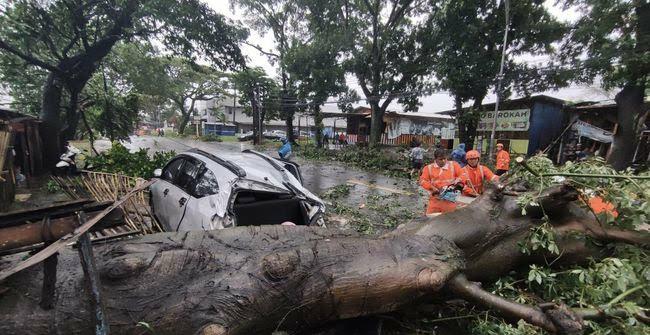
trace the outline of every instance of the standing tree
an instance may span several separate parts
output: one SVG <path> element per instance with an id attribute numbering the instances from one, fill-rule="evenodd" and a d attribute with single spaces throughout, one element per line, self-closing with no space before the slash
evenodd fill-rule
<path id="1" fill-rule="evenodd" d="M 370 145 L 374 146 L 379 143 L 383 129 L 383 116 L 391 102 L 396 101 L 404 105 L 406 111 L 417 111 L 419 104 L 419 97 L 425 94 L 429 87 L 427 79 L 436 56 L 430 50 L 429 41 L 422 39 L 422 35 L 429 27 L 418 18 L 427 13 L 438 11 L 437 1 L 403 0 L 359 0 L 357 1 L 331 2 L 328 12 L 336 13 L 335 21 L 348 39 L 346 69 L 355 75 L 366 99 L 372 110 Z"/>
<path id="2" fill-rule="evenodd" d="M 171 0 L 119 0 L 103 1 L 81 0 L 60 0 L 41 2 L 26 0 L 16 0 L 3 5 L 0 20 L 0 49 L 12 57 L 12 63 L 28 68 L 40 68 L 47 72 L 42 88 L 41 116 L 43 121 L 43 132 L 46 162 L 51 164 L 55 162 L 62 147 L 62 140 L 71 138 L 74 134 L 79 120 L 78 103 L 79 95 L 102 61 L 119 40 L 159 38 L 170 51 L 192 57 L 198 53 L 206 55 L 218 67 L 233 67 L 244 62 L 236 42 L 244 34 L 229 24 L 223 16 L 217 14 L 198 0 L 190 0 L 179 2 Z M 61 101 L 67 98 L 62 119 Z"/>
<path id="3" fill-rule="evenodd" d="M 466 0 L 451 0 L 438 12 L 432 13 L 426 22 L 430 28 L 425 34 L 430 40 L 430 52 L 437 53 L 438 57 L 432 69 L 439 82 L 439 87 L 449 91 L 454 98 L 460 141 L 469 148 L 473 147 L 475 137 L 483 100 L 491 87 L 495 86 L 503 44 L 504 22 L 504 3 L 487 0 L 472 1 Z M 553 43 L 558 41 L 563 35 L 564 26 L 550 15 L 541 2 L 527 1 L 513 1 L 511 5 L 507 53 L 509 57 L 506 67 L 506 77 L 517 91 L 526 93 L 527 89 L 533 84 L 537 90 L 544 90 L 556 86 L 557 80 L 549 80 L 552 72 L 539 70 L 514 61 L 514 57 L 529 54 L 537 56 L 554 53 Z M 463 111 L 462 104 L 473 99 L 473 107 L 468 111 Z M 520 81 L 525 75 L 527 80 Z"/>
<path id="4" fill-rule="evenodd" d="M 322 1 L 302 0 L 297 3 L 301 6 L 304 17 L 303 26 L 300 30 L 307 32 L 302 36 L 306 41 L 293 43 L 287 54 L 285 60 L 287 71 L 294 80 L 298 100 L 304 108 L 314 117 L 316 129 L 316 140 L 318 148 L 323 145 L 323 118 L 320 107 L 326 102 L 328 97 L 344 93 L 346 89 L 344 68 L 338 59 L 345 47 L 345 40 L 336 20 L 336 14 L 327 10 L 328 4 Z"/>
<path id="5" fill-rule="evenodd" d="M 268 57 L 272 64 L 278 64 L 281 89 L 276 99 L 280 101 L 281 109 L 281 118 L 285 120 L 288 139 L 293 142 L 295 138 L 293 130 L 293 122 L 296 106 L 294 81 L 288 72 L 286 59 L 289 49 L 300 40 L 304 32 L 298 29 L 302 14 L 294 2 L 287 0 L 236 0 L 235 3 L 244 10 L 251 26 L 263 34 L 270 30 L 275 41 L 275 51 L 266 51 L 257 45 L 249 44 Z"/>
<path id="6" fill-rule="evenodd" d="M 647 92 L 650 69 L 650 3 L 646 0 L 633 1 L 613 0 L 598 1 L 594 0 L 564 0 L 565 7 L 575 7 L 582 15 L 575 25 L 562 49 L 564 58 L 575 68 L 579 70 L 578 79 L 590 82 L 600 75 L 606 88 L 621 88 L 620 92 L 616 95 L 617 113 L 617 127 L 608 161 L 615 168 L 619 170 L 625 169 L 632 162 L 640 131 L 644 128 L 648 110 L 644 104 Z"/>
<path id="7" fill-rule="evenodd" d="M 183 134 L 191 116 L 195 113 L 195 105 L 197 101 L 205 101 L 214 99 L 224 94 L 223 88 L 226 87 L 225 76 L 209 67 L 190 64 L 183 60 L 178 58 L 166 59 L 160 59 L 163 63 L 166 85 L 166 89 L 158 94 L 169 99 L 174 105 L 180 113 L 181 117 L 178 127 L 179 134 Z"/>

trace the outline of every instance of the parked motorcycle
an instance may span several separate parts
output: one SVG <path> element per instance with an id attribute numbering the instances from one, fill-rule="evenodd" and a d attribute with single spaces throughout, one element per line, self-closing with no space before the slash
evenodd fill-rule
<path id="1" fill-rule="evenodd" d="M 80 169 L 78 169 L 76 161 L 76 156 L 81 154 L 81 150 L 77 148 L 70 144 L 66 144 L 66 150 L 60 157 L 60 161 L 55 165 L 55 169 L 54 173 L 58 176 L 69 176 L 76 175 L 80 173 Z"/>

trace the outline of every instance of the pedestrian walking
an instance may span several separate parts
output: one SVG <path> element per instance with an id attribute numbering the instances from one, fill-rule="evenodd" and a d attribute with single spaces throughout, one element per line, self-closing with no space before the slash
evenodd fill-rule
<path id="1" fill-rule="evenodd" d="M 483 185 L 485 180 L 495 182 L 500 178 L 492 172 L 489 168 L 480 164 L 480 153 L 475 150 L 469 150 L 466 154 L 467 165 L 462 168 L 463 172 L 461 178 L 464 184 L 463 193 L 464 195 L 476 197 L 483 193 Z"/>
<path id="2" fill-rule="evenodd" d="M 498 143 L 496 146 L 497 150 L 496 157 L 496 173 L 499 177 L 507 172 L 508 172 L 509 168 L 510 161 L 510 157 L 509 153 L 505 150 L 503 149 L 504 147 L 502 143 Z"/>
<path id="3" fill-rule="evenodd" d="M 426 214 L 441 213 L 449 212 L 455 210 L 457 206 L 454 198 L 448 198 L 447 195 L 452 194 L 453 190 L 460 188 L 462 189 L 462 181 L 461 179 L 462 169 L 459 164 L 453 161 L 447 161 L 445 149 L 436 149 L 434 152 L 434 162 L 426 166 L 422 171 L 419 182 L 422 188 L 429 192 L 429 202 L 426 210 Z"/>
<path id="4" fill-rule="evenodd" d="M 343 146 L 347 144 L 346 137 L 344 133 L 341 133 L 339 136 L 339 141 L 341 146 Z"/>
<path id="5" fill-rule="evenodd" d="M 411 168 L 410 175 L 412 178 L 415 172 L 419 175 L 423 167 L 425 149 L 421 148 L 421 143 L 417 140 L 414 145 L 410 151 L 409 155 L 411 163 Z"/>

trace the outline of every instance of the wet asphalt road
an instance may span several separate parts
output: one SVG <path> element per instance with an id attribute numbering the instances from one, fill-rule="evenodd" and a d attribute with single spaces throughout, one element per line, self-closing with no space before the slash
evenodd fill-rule
<path id="1" fill-rule="evenodd" d="M 402 205 L 410 208 L 414 211 L 424 211 L 425 197 L 414 180 L 390 177 L 379 173 L 368 172 L 335 162 L 311 161 L 293 155 L 292 160 L 300 165 L 305 187 L 314 193 L 321 195 L 328 190 L 338 185 L 346 184 L 350 185 L 350 193 L 344 201 L 351 206 L 364 206 L 368 197 L 379 196 L 391 196 L 392 201 L 398 201 Z M 250 142 L 205 142 L 188 139 L 146 136 L 133 136 L 130 143 L 125 143 L 130 149 L 148 148 L 150 152 L 174 150 L 178 153 L 194 148 L 200 149 L 218 155 L 219 152 L 239 152 L 245 149 L 255 149 Z M 274 157 L 278 157 L 273 148 L 264 152 Z"/>

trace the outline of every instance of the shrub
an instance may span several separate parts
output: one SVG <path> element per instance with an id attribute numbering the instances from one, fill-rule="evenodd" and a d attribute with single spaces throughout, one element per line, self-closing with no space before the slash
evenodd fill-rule
<path id="1" fill-rule="evenodd" d="M 134 177 L 139 177 L 147 179 L 153 177 L 153 171 L 164 166 L 170 159 L 176 155 L 173 151 L 162 152 L 164 151 L 156 152 L 150 157 L 147 149 L 141 149 L 135 152 L 131 152 L 120 143 L 114 142 L 111 149 L 97 156 L 87 158 L 88 166 L 92 166 L 92 170 L 97 171 L 122 174 Z"/>

